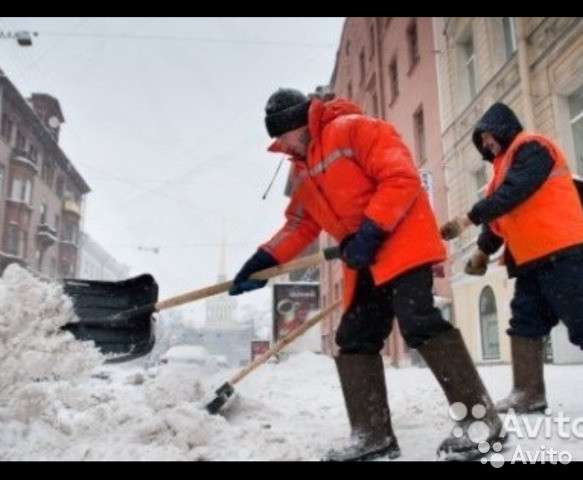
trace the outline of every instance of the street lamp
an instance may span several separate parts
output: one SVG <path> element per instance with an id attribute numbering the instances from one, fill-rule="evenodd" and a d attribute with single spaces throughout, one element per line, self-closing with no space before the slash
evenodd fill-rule
<path id="1" fill-rule="evenodd" d="M 31 36 L 31 33 L 27 31 L 17 31 L 19 32 L 15 32 L 15 37 L 17 41 L 17 43 L 21 46 L 32 46 L 32 39 L 32 35 L 36 36 L 38 36 L 38 33 L 34 32 Z"/>
<path id="2" fill-rule="evenodd" d="M 0 39 L 10 39 L 15 38 L 19 46 L 27 47 L 32 46 L 32 36 L 38 36 L 38 32 L 21 31 L 11 32 L 6 32 L 0 31 Z"/>

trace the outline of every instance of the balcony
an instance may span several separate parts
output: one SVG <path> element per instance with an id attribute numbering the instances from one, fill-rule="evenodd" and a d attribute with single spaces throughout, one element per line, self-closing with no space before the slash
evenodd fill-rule
<path id="1" fill-rule="evenodd" d="M 70 213 L 80 218 L 81 216 L 81 207 L 75 200 L 71 199 L 65 199 L 63 202 L 63 212 L 68 213 Z"/>
<path id="2" fill-rule="evenodd" d="M 23 211 L 28 212 L 29 215 L 33 210 L 33 205 L 32 205 L 26 201 L 16 198 L 8 197 L 5 201 L 18 211 Z"/>
<path id="3" fill-rule="evenodd" d="M 58 241 L 57 231 L 48 225 L 43 223 L 38 226 L 37 233 L 37 239 L 40 245 L 46 248 L 50 247 Z"/>
<path id="4" fill-rule="evenodd" d="M 75 249 L 78 249 L 78 242 L 71 240 L 61 239 L 60 242 L 61 245 L 67 247 L 71 247 Z"/>
<path id="5" fill-rule="evenodd" d="M 11 160 L 14 162 L 24 166 L 30 170 L 34 174 L 38 174 L 38 167 L 36 163 L 30 157 L 28 153 L 22 150 L 18 149 L 13 149 L 12 152 Z"/>
<path id="6" fill-rule="evenodd" d="M 3 271 L 9 264 L 16 263 L 23 268 L 27 268 L 27 261 L 20 255 L 16 255 L 0 250 L 0 271 Z"/>

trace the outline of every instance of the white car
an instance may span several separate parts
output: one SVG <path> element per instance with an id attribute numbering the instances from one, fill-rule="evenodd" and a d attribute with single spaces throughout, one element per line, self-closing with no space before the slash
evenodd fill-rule
<path id="1" fill-rule="evenodd" d="M 228 362 L 224 356 L 212 355 L 203 347 L 190 345 L 179 345 L 171 348 L 163 355 L 160 361 L 161 364 L 170 364 L 193 365 L 209 370 L 214 371 L 224 368 L 228 368 Z"/>

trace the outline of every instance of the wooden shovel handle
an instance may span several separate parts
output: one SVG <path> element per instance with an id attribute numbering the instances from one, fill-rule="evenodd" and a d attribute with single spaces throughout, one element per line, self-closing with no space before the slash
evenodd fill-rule
<path id="1" fill-rule="evenodd" d="M 311 255 L 294 260 L 284 264 L 275 266 L 252 274 L 250 278 L 261 280 L 266 280 L 287 273 L 315 266 L 325 260 L 330 260 L 341 257 L 339 247 L 331 247 Z M 174 307 L 222 293 L 228 291 L 233 284 L 233 280 L 196 290 L 191 291 L 156 303 L 155 310 L 158 311 Z"/>
<path id="2" fill-rule="evenodd" d="M 335 309 L 339 308 L 342 302 L 338 301 L 327 308 L 323 310 L 283 337 L 273 346 L 267 351 L 258 357 L 247 366 L 238 372 L 228 383 L 233 386 L 242 379 L 281 350 L 287 345 L 292 342 L 313 326 L 332 313 Z"/>

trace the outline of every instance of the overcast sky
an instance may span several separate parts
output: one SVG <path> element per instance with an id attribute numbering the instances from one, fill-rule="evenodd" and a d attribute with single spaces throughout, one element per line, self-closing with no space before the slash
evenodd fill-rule
<path id="1" fill-rule="evenodd" d="M 286 198 L 282 195 L 288 168 L 282 170 L 267 200 L 260 199 L 281 158 L 265 151 L 269 141 L 263 122 L 263 110 L 267 97 L 279 87 L 295 87 L 307 92 L 329 81 L 344 18 L 0 18 L 0 31 L 30 30 L 39 32 L 31 48 L 19 47 L 14 40 L 0 40 L 0 66 L 26 98 L 33 92 L 49 93 L 59 99 L 66 121 L 61 130 L 61 147 L 93 190 L 86 198 L 84 229 L 117 259 L 131 266 L 131 274 L 152 273 L 160 284 L 160 299 L 216 282 L 220 244 L 223 232 L 227 242 L 227 276 L 232 277 L 247 257 L 282 224 Z M 267 290 L 240 296 L 239 304 L 265 305 L 271 297 Z M 204 316 L 203 302 L 184 311 L 198 323 Z M 139 247 L 160 247 L 159 254 L 139 250 Z"/>

